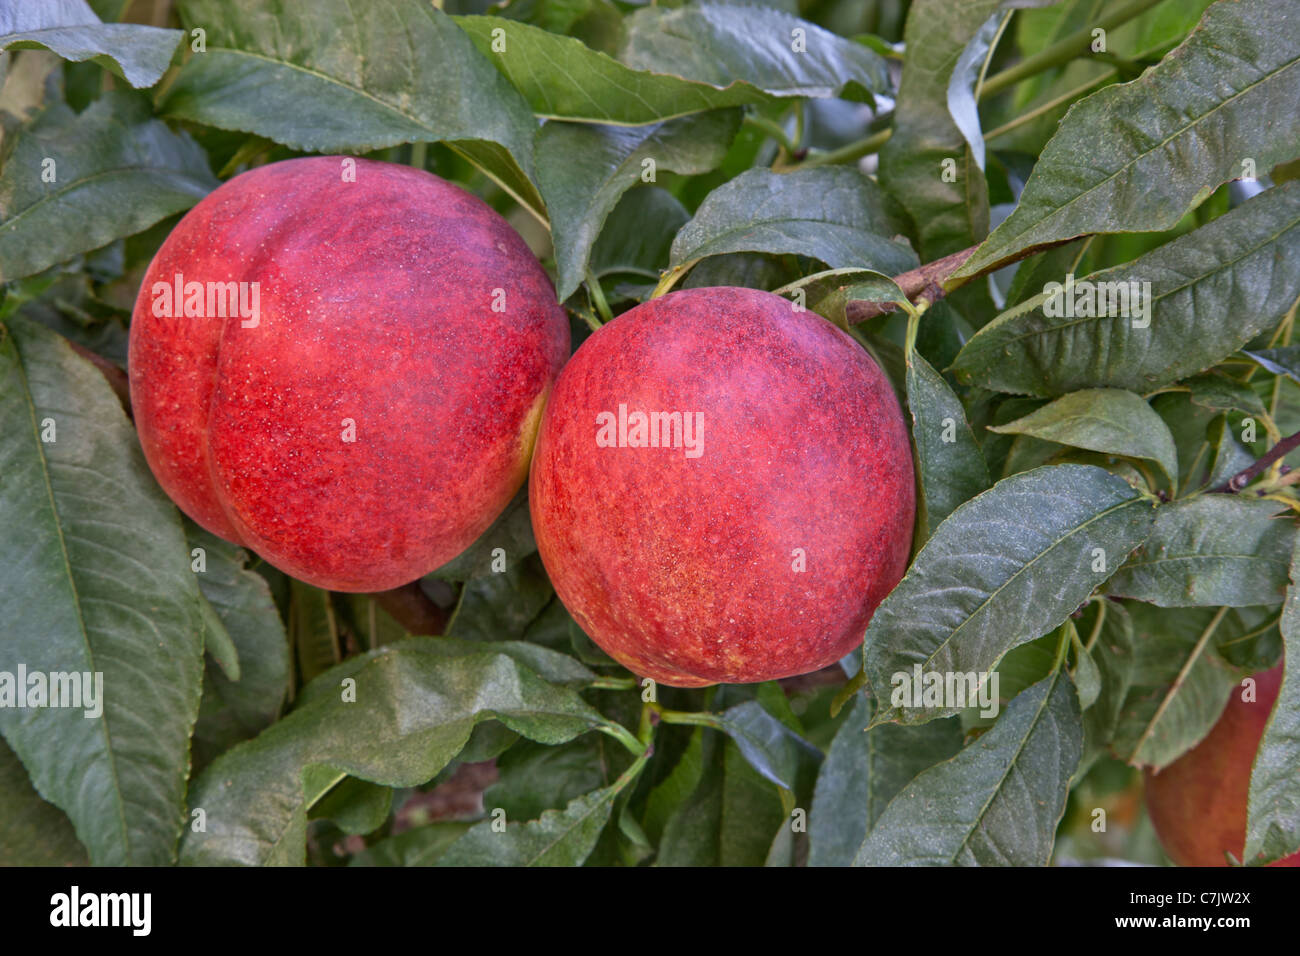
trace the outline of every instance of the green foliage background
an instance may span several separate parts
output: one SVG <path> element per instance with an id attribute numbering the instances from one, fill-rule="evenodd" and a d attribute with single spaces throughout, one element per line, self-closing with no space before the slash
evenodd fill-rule
<path id="1" fill-rule="evenodd" d="M 1300 430 L 1300 345 L 1291 345 L 1300 290 L 1300 21 L 1290 0 L 872 0 L 637 3 L 618 0 L 315 0 L 179 0 L 171 6 L 115 0 L 0 0 L 0 669 L 103 671 L 111 693 L 100 721 L 70 710 L 0 710 L 0 863 L 427 865 L 995 865 L 1107 859 L 1164 860 L 1137 802 L 1139 767 L 1165 767 L 1204 737 L 1243 677 L 1300 654 L 1293 446 L 1279 443 Z M 121 389 L 128 317 L 146 265 L 179 216 L 222 181 L 251 166 L 307 153 L 347 153 L 420 166 L 477 192 L 512 221 L 551 270 L 578 342 L 610 317 L 670 286 L 738 285 L 780 291 L 847 328 L 892 376 L 912 424 L 921 505 L 914 562 L 842 668 L 774 684 L 659 691 L 655 701 L 581 632 L 558 601 L 535 552 L 523 494 L 471 550 L 417 585 L 427 627 L 381 596 L 329 594 L 287 577 L 183 519 L 150 476 Z M 1252 775 L 1246 858 L 1256 864 L 1300 850 L 1300 677 L 1289 671 Z M 954 671 L 998 670 L 1002 713 L 891 705 L 889 676 L 919 660 Z M 1043 286 L 1067 276 L 1152 283 L 1150 325 L 1111 316 L 1053 317 Z M 1275 449 L 1243 486 L 1226 482 Z M 1095 808 L 1108 810 L 1106 833 L 1090 828 Z"/>

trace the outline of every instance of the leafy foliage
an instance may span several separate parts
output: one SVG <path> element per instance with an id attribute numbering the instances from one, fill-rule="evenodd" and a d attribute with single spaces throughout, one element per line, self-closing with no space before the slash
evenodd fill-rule
<path id="1" fill-rule="evenodd" d="M 1300 31 L 1291 0 L 1199 0 L 1190 4 L 914 0 L 864 9 L 856 0 L 796 4 L 507 0 L 496 5 L 185 0 L 153 5 L 154 24 L 119 22 L 132 4 L 55 0 L 0 10 L 0 864 L 341 864 L 357 866 L 1039 865 L 1107 854 L 1154 860 L 1132 832 L 1104 840 L 1078 819 L 1080 802 L 1173 763 L 1206 737 L 1241 678 L 1286 661 L 1288 667 L 1250 777 L 1245 856 L 1269 862 L 1300 851 L 1300 623 L 1295 520 L 1300 504 L 1300 344 L 1293 344 L 1300 280 Z M 576 339 L 672 286 L 740 285 L 772 290 L 845 329 L 888 375 L 911 427 L 919 508 L 908 572 L 872 615 L 860 654 L 820 673 L 764 684 L 686 690 L 647 684 L 609 658 L 568 615 L 537 553 L 524 491 L 460 557 L 394 593 L 338 594 L 310 587 L 183 519 L 155 482 L 138 447 L 124 372 L 129 316 L 147 266 L 179 216 L 228 178 L 267 162 L 327 151 L 411 164 L 459 184 L 505 214 L 550 271 Z M 104 692 L 81 707 L 47 706 L 26 674 L 101 675 Z"/>

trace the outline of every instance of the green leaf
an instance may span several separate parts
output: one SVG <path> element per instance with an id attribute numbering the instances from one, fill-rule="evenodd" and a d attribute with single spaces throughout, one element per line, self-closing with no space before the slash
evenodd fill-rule
<path id="1" fill-rule="evenodd" d="M 203 622 L 205 652 L 221 673 L 236 681 L 240 679 L 240 666 L 238 650 L 226 629 L 218 613 L 207 599 L 203 597 L 200 601 L 200 611 Z"/>
<path id="2" fill-rule="evenodd" d="M 190 207 L 220 183 L 209 173 L 205 153 L 185 134 L 172 133 L 162 121 L 151 118 L 147 102 L 134 93 L 106 93 L 78 116 L 61 103 L 52 105 L 21 130 L 0 176 L 0 282 L 35 274 L 73 256 L 143 230 L 170 215 Z"/>
<path id="3" fill-rule="evenodd" d="M 951 759 L 922 772 L 893 799 L 858 851 L 853 865 L 988 865 L 1043 866 L 1049 862 L 1057 826 L 1064 812 L 1070 782 L 1082 756 L 1083 731 L 1078 698 L 1068 676 L 1059 671 L 1015 697 L 994 726 Z"/>
<path id="4" fill-rule="evenodd" d="M 668 774 L 652 789 L 645 802 L 645 808 L 641 822 L 644 831 L 653 844 L 659 844 L 666 825 L 681 815 L 679 811 L 684 803 L 692 797 L 700 783 L 705 771 L 703 760 L 706 736 L 716 740 L 717 734 L 706 735 L 704 729 L 696 727 L 691 735 L 688 745 Z"/>
<path id="5" fill-rule="evenodd" d="M 498 809 L 504 811 L 508 820 L 535 820 L 547 810 L 561 810 L 571 801 L 611 783 L 613 774 L 606 775 L 609 759 L 618 760 L 627 755 L 608 752 L 623 750 L 602 734 L 585 735 L 561 746 L 546 746 L 525 741 L 515 745 L 497 759 L 498 780 L 483 792 L 483 806 L 489 814 Z M 624 760 L 619 770 L 625 769 L 629 761 Z"/>
<path id="6" fill-rule="evenodd" d="M 610 275 L 636 275 L 657 280 L 661 269 L 667 264 L 672 240 L 678 231 L 691 217 L 677 197 L 664 189 L 652 185 L 630 189 L 610 213 L 590 254 L 589 266 L 593 275 L 599 278 Z"/>
<path id="7" fill-rule="evenodd" d="M 674 812 L 663 822 L 656 866 L 715 866 L 719 863 L 725 776 L 726 736 L 701 729 L 691 746 L 698 756 L 693 756 L 689 749 L 683 762 L 665 784 L 672 784 L 675 791 L 689 785 L 689 790 L 684 797 L 674 792 Z"/>
<path id="8" fill-rule="evenodd" d="M 349 861 L 349 866 L 396 866 L 407 867 L 432 866 L 473 824 L 469 822 L 455 821 L 438 821 L 378 841 L 352 857 Z"/>
<path id="9" fill-rule="evenodd" d="M 1120 68 L 1100 56 L 1086 54 L 1018 82 L 1009 96 L 985 106 L 986 121 L 990 127 L 1002 125 L 1013 119 L 1023 121 L 996 137 L 997 149 L 1037 155 L 1052 136 L 1068 108 L 1081 97 L 1106 84 L 1122 79 Z M 1195 26 L 1212 0 L 1181 0 L 1176 4 L 1159 3 L 1126 22 L 1106 29 L 1106 47 L 1113 56 L 1137 64 L 1153 63 L 1183 40 Z M 1105 25 L 1099 21 L 1124 11 L 1125 4 L 1117 0 L 1072 0 L 1042 9 L 1022 11 L 1015 19 L 1016 45 L 1022 57 L 1032 56 L 1081 29 Z"/>
<path id="10" fill-rule="evenodd" d="M 720 717 L 721 728 L 728 734 L 754 770 L 777 787 L 794 790 L 800 763 L 806 761 L 821 762 L 821 752 L 780 721 L 767 712 L 758 701 L 747 701 L 727 709 Z"/>
<path id="11" fill-rule="evenodd" d="M 983 173 L 986 164 L 985 147 L 978 108 L 977 96 L 982 77 L 987 72 L 1002 33 L 1012 16 L 1012 11 L 1006 8 L 1017 4 L 1001 4 L 981 25 L 962 50 L 950 74 L 947 92 L 947 106 L 951 117 L 967 144 L 976 169 Z M 1032 5 L 1036 0 L 1025 0 L 1020 5 Z M 1050 3 L 1055 0 L 1037 0 Z"/>
<path id="12" fill-rule="evenodd" d="M 1221 494 L 1208 494 L 1159 506 L 1150 537 L 1107 583 L 1106 592 L 1114 596 L 1133 598 L 1163 607 L 1220 606 L 1243 606 L 1278 603 L 1283 599 L 1296 530 L 1293 522 L 1277 516 L 1281 506 L 1275 502 Z"/>
<path id="13" fill-rule="evenodd" d="M 1230 617 L 1231 609 L 1157 609 L 1147 604 L 1133 603 L 1126 605 L 1133 622 L 1136 651 L 1132 683 L 1121 710 L 1112 745 L 1113 754 L 1128 763 L 1162 769 L 1203 739 L 1220 716 L 1234 685 L 1234 676 L 1216 648 L 1239 628 L 1238 619 Z"/>
<path id="14" fill-rule="evenodd" d="M 681 284 L 681 288 L 699 288 L 729 286 L 765 290 L 769 291 L 795 280 L 796 274 L 789 259 L 794 258 L 758 253 L 733 253 L 709 258 L 694 266 Z"/>
<path id="15" fill-rule="evenodd" d="M 542 611 L 529 624 L 520 639 L 524 642 L 568 654 L 572 649 L 570 630 L 573 620 L 558 598 L 553 598 Z"/>
<path id="16" fill-rule="evenodd" d="M 274 0 L 181 0 L 178 6 L 185 25 L 206 29 L 206 52 L 193 53 L 167 91 L 159 107 L 171 117 L 224 129 L 255 133 L 298 150 L 317 152 L 364 152 L 408 142 L 443 141 L 483 141 L 505 147 L 524 173 L 531 173 L 531 140 L 536 124 L 525 101 L 479 53 L 468 36 L 447 16 L 422 0 L 376 0 L 362 10 L 348 0 L 325 0 L 287 6 Z"/>
<path id="17" fill-rule="evenodd" d="M 597 678 L 594 674 L 571 656 L 542 647 L 520 641 L 505 641 L 492 644 L 481 644 L 448 638 L 412 638 L 408 642 L 387 647 L 415 647 L 421 654 L 432 657 L 460 657 L 479 650 L 491 650 L 505 655 L 549 683 L 578 688 L 585 686 Z M 295 704 L 299 708 L 319 699 L 332 700 L 336 697 L 339 685 L 317 680 L 302 688 Z M 357 672 L 367 667 L 370 657 L 363 655 L 348 658 L 330 671 L 340 681 L 348 677 L 356 678 Z"/>
<path id="18" fill-rule="evenodd" d="M 859 847 L 895 795 L 921 772 L 955 755 L 962 748 L 963 737 L 959 721 L 952 719 L 937 720 L 918 726 L 887 724 L 864 730 L 870 718 L 871 704 L 860 694 L 833 740 L 817 779 L 809 820 L 809 866 L 849 866 Z"/>
<path id="19" fill-rule="evenodd" d="M 763 865 L 767 867 L 792 867 L 796 865 L 796 835 L 793 826 L 783 823 L 774 837 Z"/>
<path id="20" fill-rule="evenodd" d="M 880 152 L 880 181 L 907 210 L 915 224 L 923 256 L 928 262 L 967 247 L 987 236 L 989 221 L 988 192 L 985 178 L 949 108 L 949 86 L 962 52 L 1001 5 L 1000 0 L 969 0 L 958 5 L 945 0 L 917 0 L 910 6 L 904 34 L 905 56 L 895 108 L 894 131 Z M 944 175 L 946 162 L 954 169 L 955 178 Z"/>
<path id="21" fill-rule="evenodd" d="M 1146 318 L 1119 316 L 1048 317 L 1044 310 L 1053 293 L 1044 291 L 999 316 L 970 339 L 952 365 L 959 381 L 1002 391 L 1051 397 L 1085 387 L 1113 387 L 1145 392 L 1213 366 L 1263 331 L 1274 326 L 1300 295 L 1300 181 L 1271 188 L 1215 220 L 1124 265 L 1089 275 L 1088 283 L 1112 283 L 1101 290 L 1120 290 L 1124 284 L 1150 282 L 1150 296 L 1142 295 Z M 1107 304 L 1107 312 L 1125 311 Z"/>
<path id="22" fill-rule="evenodd" d="M 523 0 L 503 5 L 502 15 L 513 20 L 529 22 L 552 32 L 582 36 L 599 32 L 609 17 L 621 25 L 621 13 L 610 0 Z"/>
<path id="23" fill-rule="evenodd" d="M 334 595 L 334 603 L 342 632 L 348 636 L 344 640 L 355 640 L 358 646 L 368 650 L 403 640 L 413 635 L 386 610 L 382 606 L 378 600 L 364 593 L 339 593 Z"/>
<path id="24" fill-rule="evenodd" d="M 539 557 L 534 554 L 501 573 L 475 578 L 465 584 L 457 607 L 445 630 L 449 636 L 470 640 L 496 641 L 520 639 L 527 627 L 542 613 L 555 594 Z"/>
<path id="25" fill-rule="evenodd" d="M 582 122 L 627 125 L 654 123 L 698 112 L 770 101 L 770 97 L 747 82 L 734 82 L 724 89 L 670 75 L 631 68 L 575 39 L 523 23 L 492 16 L 459 16 L 452 19 L 470 35 L 480 52 L 497 67 L 539 116 Z M 505 49 L 494 51 L 494 44 Z M 495 30 L 503 31 L 494 39 Z"/>
<path id="26" fill-rule="evenodd" d="M 350 660 L 319 678 L 302 693 L 296 709 L 251 741 L 236 746 L 216 760 L 191 786 L 190 805 L 206 812 L 206 832 L 189 832 L 182 846 L 182 862 L 190 864 L 302 864 L 308 811 L 345 774 L 387 787 L 409 787 L 426 783 L 458 754 L 477 723 L 494 719 L 530 739 L 557 745 L 593 729 L 628 735 L 582 701 L 575 690 L 551 684 L 507 649 L 491 645 L 415 638 Z"/>
<path id="27" fill-rule="evenodd" d="M 1202 407 L 1222 411 L 1241 411 L 1250 415 L 1262 417 L 1267 414 L 1267 409 L 1257 393 L 1248 385 L 1236 381 L 1222 374 L 1212 372 L 1194 377 L 1186 382 L 1190 390 L 1192 402 Z"/>
<path id="28" fill-rule="evenodd" d="M 640 182 L 647 169 L 671 171 L 691 175 L 709 171 L 721 162 L 741 120 L 739 111 L 722 111 L 688 116 L 661 124 L 633 128 L 549 122 L 537 133 L 536 157 L 539 183 L 551 220 L 557 267 L 557 289 L 560 300 L 567 299 L 582 283 L 591 249 L 605 221 L 625 191 Z"/>
<path id="29" fill-rule="evenodd" d="M 14 316 L 0 326 L 0 529 L 0 620 L 4 621 L 6 659 L 31 673 L 101 674 L 103 695 L 84 707 L 0 708 L 0 731 L 28 768 L 36 790 L 70 816 L 94 863 L 101 865 L 164 864 L 172 861 L 181 827 L 189 759 L 189 738 L 199 707 L 203 638 L 200 601 L 178 514 L 151 477 L 133 429 L 100 372 L 51 331 Z"/>
<path id="30" fill-rule="evenodd" d="M 1214 451 L 1209 439 L 1217 416 L 1213 411 L 1192 403 L 1189 392 L 1169 391 L 1154 396 L 1151 400 L 1152 407 L 1169 428 L 1178 450 L 1179 468 L 1182 479 L 1179 495 L 1184 495 L 1204 482 L 1205 475 Z"/>
<path id="31" fill-rule="evenodd" d="M 351 777 L 345 777 L 336 784 L 311 808 L 309 816 L 311 820 L 324 819 L 334 822 L 345 834 L 364 835 L 377 830 L 387 819 L 391 811 L 393 792 L 391 788 L 377 785 Z"/>
<path id="32" fill-rule="evenodd" d="M 1080 264 L 1092 240 L 1088 238 L 1047 249 L 1017 264 L 1014 275 L 1006 295 L 1006 304 L 1008 309 L 1035 295 L 1046 284 L 1053 281 L 1062 282 L 1067 275 L 1078 273 Z"/>
<path id="33" fill-rule="evenodd" d="M 533 173 L 530 155 L 518 161 L 506 146 L 485 140 L 460 140 L 446 143 L 449 149 L 477 167 L 541 223 L 548 222 L 545 206 L 537 187 L 531 178 Z"/>
<path id="34" fill-rule="evenodd" d="M 1244 860 L 1251 862 L 1272 862 L 1300 851 L 1300 791 L 1297 787 L 1296 769 L 1300 764 L 1300 548 L 1293 552 L 1289 572 L 1290 579 L 1280 625 L 1285 645 L 1284 672 L 1278 697 L 1256 753 L 1250 780 Z"/>
<path id="35" fill-rule="evenodd" d="M 861 100 L 865 94 L 887 91 L 889 83 L 886 61 L 876 52 L 782 11 L 755 5 L 699 2 L 673 9 L 660 6 L 644 7 L 625 19 L 626 36 L 618 58 L 632 69 L 675 76 L 720 88 L 745 84 L 782 97 L 828 97 L 840 95 Z M 802 30 L 805 49 L 796 52 L 796 30 Z"/>
<path id="36" fill-rule="evenodd" d="M 239 675 L 231 678 L 225 668 L 209 663 L 205 670 L 203 693 L 193 744 L 195 765 L 203 765 L 239 741 L 250 739 L 275 720 L 285 700 L 289 682 L 289 647 L 285 629 L 265 579 L 247 568 L 248 552 L 186 521 L 186 534 L 192 555 L 195 548 L 203 548 L 204 570 L 196 574 L 198 585 L 208 604 L 213 608 L 238 655 Z"/>
<path id="37" fill-rule="evenodd" d="M 1014 211 L 956 273 L 956 277 L 974 275 L 1027 249 L 1092 233 L 1141 232 L 1167 230 L 1223 182 L 1253 174 L 1242 163 L 1251 159 L 1259 173 L 1300 153 L 1300 116 L 1293 107 L 1300 98 L 1300 48 L 1295 44 L 1294 6 L 1291 0 L 1237 0 L 1213 4 L 1185 43 L 1133 82 L 1104 88 L 1073 105 L 1039 158 Z"/>
<path id="38" fill-rule="evenodd" d="M 1219 415 L 1206 428 L 1206 441 L 1212 452 L 1211 464 L 1206 477 L 1202 484 L 1210 488 L 1216 488 L 1227 483 L 1233 476 L 1254 464 L 1256 459 L 1237 438 L 1226 415 Z"/>
<path id="39" fill-rule="evenodd" d="M 437 866 L 579 866 L 591 853 L 610 816 L 615 797 L 638 775 L 644 763 L 643 758 L 636 762 L 614 784 L 573 800 L 562 810 L 548 810 L 536 820 L 520 824 L 508 822 L 503 831 L 497 828 L 494 820 L 487 820 L 472 827 L 438 859 Z"/>
<path id="40" fill-rule="evenodd" d="M 1134 675 L 1135 667 L 1135 653 L 1133 625 L 1125 606 L 1118 601 L 1098 601 L 1090 604 L 1078 623 L 1100 677 L 1100 691 L 1097 698 L 1084 714 L 1086 753 L 1085 764 L 1089 765 L 1102 754 L 1113 738 L 1121 716 L 1122 708 Z M 1098 623 L 1098 614 L 1105 614 Z"/>
<path id="41" fill-rule="evenodd" d="M 911 306 L 905 295 L 892 279 L 873 270 L 856 268 L 842 268 L 823 271 L 806 276 L 773 290 L 774 294 L 795 298 L 802 292 L 804 307 L 823 316 L 847 332 L 850 327 L 847 312 L 848 303 L 855 301 L 867 301 L 881 304 L 890 312 L 895 305 Z"/>
<path id="42" fill-rule="evenodd" d="M 0 817 L 0 866 L 85 866 L 88 862 L 85 849 L 78 841 L 73 827 L 67 817 L 56 807 L 44 801 L 30 783 L 26 770 L 10 748 L 0 739 L 0 805 L 6 809 Z"/>
<path id="43" fill-rule="evenodd" d="M 1026 434 L 1040 439 L 1108 454 L 1150 460 L 1159 464 L 1176 489 L 1179 474 L 1177 454 L 1173 437 L 1165 423 L 1146 401 L 1134 393 L 1118 389 L 1088 389 L 1067 394 L 1023 417 L 1004 425 L 990 427 L 991 431 L 1006 434 Z"/>
<path id="44" fill-rule="evenodd" d="M 1091 465 L 1046 466 L 1005 479 L 955 510 L 923 547 L 905 577 L 874 613 L 864 641 L 864 667 L 881 707 L 874 722 L 919 723 L 958 712 L 958 706 L 927 708 L 915 702 L 892 703 L 898 677 L 910 679 L 917 665 L 925 672 L 987 674 L 1007 651 L 1060 625 L 1148 534 L 1153 518 L 1151 504 L 1122 479 Z"/>
<path id="45" fill-rule="evenodd" d="M 1067 620 L 1065 627 L 1068 631 L 1072 646 L 1076 653 L 1076 663 L 1071 675 L 1077 690 L 1081 709 L 1087 712 L 1099 699 L 1101 689 L 1101 674 L 1097 664 L 1084 647 L 1072 620 Z"/>
<path id="46" fill-rule="evenodd" d="M 124 78 L 134 87 L 142 88 L 154 85 L 169 67 L 174 52 L 183 35 L 180 31 L 135 24 L 104 24 L 84 0 L 43 0 L 36 3 L 20 3 L 0 9 L 0 50 L 45 48 L 66 60 L 77 62 L 92 60 Z"/>
<path id="47" fill-rule="evenodd" d="M 775 833 L 788 821 L 775 787 L 755 771 L 734 743 L 721 734 L 707 730 L 702 732 L 696 773 L 688 775 L 694 784 L 688 796 L 677 804 L 675 811 L 664 823 L 656 866 L 761 866 L 766 863 Z"/>
<path id="48" fill-rule="evenodd" d="M 1072 619 L 1068 618 L 1061 626 L 1034 640 L 1020 645 L 1007 652 L 998 663 L 996 670 L 998 679 L 996 699 L 989 695 L 991 707 L 969 698 L 959 717 L 963 731 L 969 736 L 976 731 L 986 730 L 993 725 L 1004 703 L 1055 672 L 1063 630 L 1067 634 Z"/>
<path id="49" fill-rule="evenodd" d="M 902 273 L 918 264 L 915 255 L 904 242 L 888 238 L 897 232 L 884 195 L 871 180 L 851 168 L 828 166 L 777 173 L 761 168 L 748 170 L 710 193 L 673 242 L 671 265 L 677 268 L 705 257 L 737 252 L 794 253 L 822 261 L 830 268 L 867 268 L 887 274 Z"/>
<path id="50" fill-rule="evenodd" d="M 1285 347 L 1257 350 L 1243 350 L 1244 354 L 1255 360 L 1264 369 L 1276 375 L 1284 375 L 1296 382 L 1300 382 L 1300 346 L 1285 346 Z"/>
<path id="51" fill-rule="evenodd" d="M 1229 612 L 1228 625 L 1217 644 L 1217 649 L 1225 661 L 1239 672 L 1249 674 L 1272 667 L 1280 658 L 1284 645 L 1280 628 L 1281 610 L 1277 605 L 1267 606 L 1255 606 L 1233 609 Z"/>
<path id="52" fill-rule="evenodd" d="M 295 652 L 299 676 L 304 684 L 339 663 L 342 654 L 337 619 L 329 593 L 295 579 L 291 581 L 292 602 L 289 613 L 289 631 Z"/>
<path id="53" fill-rule="evenodd" d="M 536 552 L 529 514 L 526 488 L 520 490 L 488 529 L 461 554 L 433 572 L 431 576 L 451 581 L 462 581 L 502 573 Z"/>
<path id="54" fill-rule="evenodd" d="M 960 505 L 989 487 L 990 479 L 987 465 L 968 423 L 961 403 L 948 384 L 917 351 L 908 354 L 906 377 L 907 406 L 912 419 L 912 435 L 915 447 L 927 528 L 929 535 Z"/>

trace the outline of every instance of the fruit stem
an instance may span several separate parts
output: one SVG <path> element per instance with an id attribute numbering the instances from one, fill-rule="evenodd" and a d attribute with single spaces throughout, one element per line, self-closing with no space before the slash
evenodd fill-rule
<path id="1" fill-rule="evenodd" d="M 656 708 L 660 720 L 667 724 L 701 726 L 717 730 L 723 730 L 723 725 L 720 719 L 715 715 L 707 713 L 697 713 L 685 712 Z"/>
<path id="2" fill-rule="evenodd" d="M 918 305 L 914 305 L 909 301 L 905 299 L 897 303 L 908 313 L 908 319 L 905 337 L 905 358 L 910 368 L 911 362 L 911 356 L 915 353 L 920 317 L 930 303 L 923 298 Z"/>
<path id="3" fill-rule="evenodd" d="M 427 154 L 428 144 L 424 142 L 411 143 L 411 153 L 410 166 L 423 170 L 427 159 Z"/>
<path id="4" fill-rule="evenodd" d="M 780 124 L 766 117 L 751 113 L 744 116 L 743 123 L 765 134 L 773 140 L 791 156 L 796 151 L 784 129 Z"/>
<path id="5" fill-rule="evenodd" d="M 655 299 L 669 292 L 673 287 L 698 260 L 696 259 L 679 265 L 668 270 L 661 278 L 649 298 Z"/>
<path id="6" fill-rule="evenodd" d="M 1055 673 L 1061 670 L 1065 662 L 1068 650 L 1072 642 L 1071 634 L 1074 629 L 1072 620 L 1068 618 L 1057 630 L 1060 634 L 1054 662 L 1050 672 Z"/>
<path id="7" fill-rule="evenodd" d="M 588 268 L 586 272 L 586 285 L 594 307 L 599 316 L 602 323 L 607 323 L 612 320 L 613 316 L 604 294 L 598 277 Z"/>
<path id="8" fill-rule="evenodd" d="M 637 685 L 634 678 L 601 677 L 585 686 L 589 689 L 622 690 L 635 689 Z"/>
<path id="9" fill-rule="evenodd" d="M 638 777 L 653 752 L 653 748 L 646 746 L 637 756 L 634 761 L 613 784 L 614 793 L 619 793 Z"/>
<path id="10" fill-rule="evenodd" d="M 648 747 L 648 741 L 641 741 L 619 723 L 612 721 L 608 721 L 598 725 L 597 729 L 623 744 L 634 756 L 643 757 Z"/>
<path id="11" fill-rule="evenodd" d="M 864 138 L 833 150 L 811 154 L 801 165 L 805 168 L 826 165 L 853 162 L 879 151 L 892 135 L 892 127 L 886 127 Z"/>
<path id="12" fill-rule="evenodd" d="M 1107 603 L 1105 598 L 1097 602 L 1098 606 L 1098 616 L 1089 635 L 1089 637 L 1084 646 L 1086 651 L 1090 653 L 1098 640 L 1105 620 L 1107 609 Z"/>
<path id="13" fill-rule="evenodd" d="M 658 706 L 652 702 L 645 702 L 642 707 L 637 735 L 638 740 L 643 744 L 648 745 L 653 735 L 653 729 L 659 710 Z"/>

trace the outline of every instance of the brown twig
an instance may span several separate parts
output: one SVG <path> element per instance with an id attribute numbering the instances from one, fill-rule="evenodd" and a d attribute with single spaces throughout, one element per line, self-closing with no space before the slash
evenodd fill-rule
<path id="1" fill-rule="evenodd" d="M 911 301 L 922 295 L 931 303 L 944 295 L 943 282 L 965 262 L 976 250 L 976 245 L 896 276 L 893 280 Z M 851 300 L 846 305 L 846 316 L 849 324 L 856 324 L 891 310 L 891 304 L 862 300 Z"/>
<path id="2" fill-rule="evenodd" d="M 370 593 L 370 597 L 412 635 L 438 636 L 443 634 L 448 620 L 446 612 L 423 592 L 418 581 L 414 581 L 392 590 Z"/>
<path id="3" fill-rule="evenodd" d="M 1212 491 L 1220 493 L 1236 493 L 1243 489 L 1247 484 L 1270 466 L 1293 450 L 1300 446 L 1300 431 L 1280 441 L 1251 465 L 1235 474 L 1226 482 Z"/>
<path id="4" fill-rule="evenodd" d="M 1065 240 L 1027 248 L 970 276 L 952 281 L 952 276 L 979 247 L 975 245 L 896 276 L 892 279 L 908 298 L 915 302 L 922 299 L 931 304 L 973 279 L 1028 257 L 1074 240 Z M 892 303 L 861 300 L 852 300 L 847 303 L 845 309 L 848 323 L 855 324 L 892 310 Z"/>

